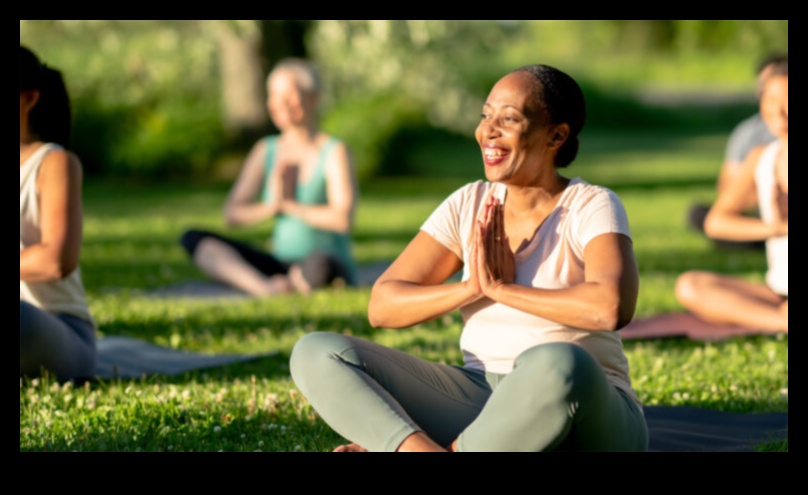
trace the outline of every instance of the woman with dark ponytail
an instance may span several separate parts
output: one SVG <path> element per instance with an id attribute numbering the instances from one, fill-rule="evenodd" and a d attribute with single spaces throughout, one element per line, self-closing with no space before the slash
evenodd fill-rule
<path id="1" fill-rule="evenodd" d="M 94 374 L 96 358 L 96 324 L 88 309 L 79 267 L 80 250 L 82 241 L 82 166 L 77 156 L 69 150 L 71 127 L 71 114 L 69 96 L 60 72 L 44 65 L 32 51 L 21 45 L 20 50 L 20 377 L 36 377 L 46 372 L 60 381 L 91 378 Z"/>
<path id="2" fill-rule="evenodd" d="M 476 132 L 485 178 L 459 188 L 434 211 L 399 257 L 376 282 L 371 293 L 367 316 L 374 327 L 407 328 L 460 310 L 464 320 L 459 346 L 464 358 L 463 367 L 436 363 L 355 337 L 329 332 L 309 333 L 296 344 L 291 357 L 291 374 L 296 384 L 325 422 L 350 442 L 336 452 L 646 451 L 648 434 L 641 402 L 632 386 L 619 330 L 633 319 L 639 288 L 639 277 L 626 210 L 616 193 L 577 177 L 568 178 L 560 174 L 578 155 L 578 138 L 586 119 L 585 98 L 578 84 L 566 73 L 543 64 L 516 69 L 499 80 L 487 97 Z M 460 282 L 449 281 L 456 272 L 464 273 Z"/>

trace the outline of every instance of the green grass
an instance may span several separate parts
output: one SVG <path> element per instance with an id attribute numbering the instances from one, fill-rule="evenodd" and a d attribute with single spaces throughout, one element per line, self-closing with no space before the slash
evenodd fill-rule
<path id="1" fill-rule="evenodd" d="M 228 185 L 99 183 L 89 180 L 85 189 L 85 241 L 81 266 L 93 314 L 99 320 L 102 335 L 128 335 L 166 346 L 209 353 L 278 353 L 257 361 L 177 376 L 93 383 L 80 386 L 60 385 L 47 378 L 20 381 L 20 451 L 228 451 L 307 452 L 326 451 L 343 441 L 319 419 L 288 377 L 288 358 L 296 339 L 313 330 L 349 333 L 442 362 L 460 365 L 461 357 L 457 344 L 461 328 L 458 314 L 406 330 L 376 330 L 366 320 L 368 289 L 346 289 L 320 292 L 311 297 L 285 296 L 263 301 L 251 300 L 226 301 L 156 300 L 143 296 L 146 290 L 202 277 L 176 243 L 181 231 L 192 226 L 221 230 L 220 209 Z M 686 212 L 691 201 L 713 199 L 712 184 L 720 165 L 724 137 L 614 132 L 585 135 L 583 152 L 566 172 L 615 189 L 628 209 L 642 276 L 638 315 L 681 310 L 672 294 L 676 278 L 683 270 L 700 267 L 761 281 L 766 259 L 761 252 L 720 251 L 685 225 Z M 712 343 L 677 340 L 625 342 L 633 382 L 642 400 L 648 405 L 685 405 L 737 412 L 788 411 L 788 337 L 759 336 Z M 386 177 L 364 185 L 355 231 L 357 259 L 363 263 L 394 259 L 428 215 L 451 191 L 480 175 L 479 158 L 472 142 L 457 142 L 450 147 L 426 146 L 403 157 L 430 177 Z M 230 232 L 239 238 L 260 244 L 267 237 L 270 225 Z M 788 451 L 787 439 L 759 446 L 760 451 Z"/>

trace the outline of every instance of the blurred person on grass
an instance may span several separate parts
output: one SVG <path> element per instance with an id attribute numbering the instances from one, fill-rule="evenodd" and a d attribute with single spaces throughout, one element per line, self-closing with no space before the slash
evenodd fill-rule
<path id="1" fill-rule="evenodd" d="M 682 274 L 677 281 L 676 296 L 680 303 L 691 312 L 707 321 L 765 330 L 773 333 L 788 332 L 788 61 L 785 57 L 769 67 L 767 77 L 761 89 L 760 112 L 771 134 L 777 137 L 773 142 L 755 147 L 747 156 L 737 178 L 721 192 L 705 218 L 705 233 L 712 238 L 743 242 L 764 241 L 766 246 L 767 266 L 764 283 L 759 283 L 717 273 L 694 270 Z M 755 199 L 755 205 L 760 211 L 760 217 L 751 217 L 745 214 L 751 197 Z"/>
<path id="2" fill-rule="evenodd" d="M 195 264 L 209 277 L 255 296 L 268 296 L 294 292 L 306 294 L 323 287 L 356 284 L 356 268 L 351 248 L 351 234 L 358 193 L 353 162 L 345 142 L 318 129 L 316 109 L 321 88 L 317 71 L 310 62 L 295 57 L 279 61 L 267 77 L 268 113 L 281 134 L 268 136 L 257 141 L 248 155 L 239 176 L 226 201 L 224 211 L 225 222 L 229 227 L 249 226 L 275 219 L 270 245 L 264 250 L 217 233 L 196 229 L 185 231 L 180 242 Z"/>

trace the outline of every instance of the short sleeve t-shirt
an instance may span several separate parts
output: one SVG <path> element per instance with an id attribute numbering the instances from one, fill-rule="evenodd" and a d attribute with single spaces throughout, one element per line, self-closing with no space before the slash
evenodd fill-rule
<path id="1" fill-rule="evenodd" d="M 743 121 L 736 126 L 732 132 L 728 141 L 725 156 L 725 160 L 730 161 L 740 166 L 749 152 L 754 148 L 760 145 L 769 143 L 775 139 L 768 129 L 760 114 L 756 113 Z"/>
<path id="2" fill-rule="evenodd" d="M 610 383 L 625 391 L 639 404 L 630 382 L 629 369 L 619 332 L 595 331 L 570 327 L 483 299 L 460 309 L 464 323 L 460 344 L 466 367 L 491 373 L 506 374 L 512 371 L 515 359 L 523 352 L 537 345 L 554 342 L 574 343 L 588 350 L 602 366 Z M 571 180 L 556 206 L 527 246 L 516 254 L 516 283 L 524 286 L 547 289 L 564 289 L 584 282 L 584 250 L 591 240 L 602 234 L 619 234 L 630 237 L 628 218 L 624 206 L 616 194 L 608 189 L 590 184 L 579 178 Z M 457 255 L 464 263 L 463 281 L 469 279 L 468 263 L 473 241 L 473 225 L 491 194 L 506 202 L 506 187 L 501 184 L 479 181 L 459 188 L 437 208 L 423 225 L 421 229 Z"/>

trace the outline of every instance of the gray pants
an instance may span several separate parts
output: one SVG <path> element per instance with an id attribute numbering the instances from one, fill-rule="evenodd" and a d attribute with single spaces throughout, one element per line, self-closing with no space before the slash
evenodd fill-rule
<path id="1" fill-rule="evenodd" d="M 24 301 L 20 301 L 20 376 L 39 377 L 45 369 L 60 381 L 76 379 L 88 379 L 94 377 L 96 360 L 95 331 L 94 326 L 82 319 L 68 315 L 54 314 L 42 310 Z"/>
<path id="2" fill-rule="evenodd" d="M 593 357 L 579 346 L 563 343 L 546 344 L 529 349 L 517 358 L 513 371 L 507 375 L 498 375 L 430 362 L 365 340 L 333 333 L 313 333 L 305 336 L 296 344 L 291 357 L 291 372 L 294 382 L 323 420 L 339 434 L 373 452 L 394 452 L 407 437 L 416 432 L 423 432 L 442 446 L 447 446 L 457 438 L 460 452 L 620 451 L 646 451 L 648 443 L 647 427 L 642 411 L 626 394 L 607 382 L 605 374 Z"/>

